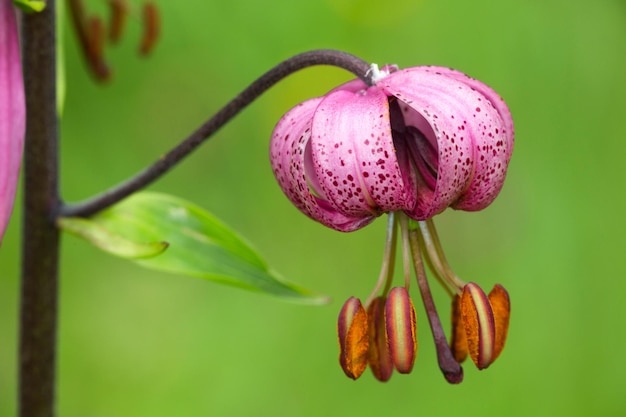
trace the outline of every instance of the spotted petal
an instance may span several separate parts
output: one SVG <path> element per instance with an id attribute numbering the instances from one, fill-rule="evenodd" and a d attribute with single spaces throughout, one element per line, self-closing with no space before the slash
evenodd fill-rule
<path id="1" fill-rule="evenodd" d="M 455 204 L 453 208 L 471 211 L 481 210 L 490 204 L 499 193 L 503 184 L 508 164 L 513 150 L 514 140 L 514 131 L 513 120 L 509 108 L 501 97 L 489 86 L 456 70 L 443 67 L 423 67 L 427 70 L 434 71 L 448 77 L 451 77 L 465 84 L 480 94 L 485 98 L 481 102 L 481 108 L 492 106 L 498 114 L 500 122 L 486 129 L 481 146 L 476 148 L 477 156 L 475 160 L 475 173 L 468 189 L 460 200 Z"/>
<path id="2" fill-rule="evenodd" d="M 316 98 L 307 101 L 295 107 L 283 116 L 273 131 L 270 147 L 270 158 L 274 174 L 282 190 L 293 204 L 309 217 L 329 227 L 343 231 L 355 230 L 370 222 L 374 217 L 350 217 L 338 212 L 326 202 L 323 196 L 318 195 L 321 191 L 314 176 L 306 174 L 311 165 L 310 144 L 312 117 L 321 99 Z"/>
<path id="3" fill-rule="evenodd" d="M 349 216 L 377 216 L 384 212 L 398 210 L 412 205 L 415 198 L 409 187 L 404 187 L 403 176 L 397 160 L 390 127 L 388 98 L 379 88 L 371 88 L 361 92 L 355 93 L 344 90 L 336 90 L 326 95 L 319 105 L 314 116 L 312 129 L 311 148 L 315 172 L 328 201 L 336 210 Z"/>
<path id="4" fill-rule="evenodd" d="M 437 67 L 415 67 L 395 72 L 380 81 L 378 85 L 387 93 L 396 97 L 404 103 L 402 109 L 406 124 L 416 126 L 437 149 L 437 179 L 433 192 L 420 190 L 416 207 L 409 215 L 418 220 L 429 218 L 450 206 L 467 210 L 478 210 L 488 205 L 501 188 L 508 161 L 506 142 L 506 126 L 501 116 L 486 97 L 470 85 L 458 80 L 456 76 L 448 76 L 437 71 Z"/>

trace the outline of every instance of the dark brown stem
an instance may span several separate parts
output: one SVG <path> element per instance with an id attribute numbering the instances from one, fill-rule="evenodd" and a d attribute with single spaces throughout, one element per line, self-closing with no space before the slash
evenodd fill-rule
<path id="1" fill-rule="evenodd" d="M 256 80 L 189 136 L 166 154 L 147 168 L 126 181 L 86 201 L 63 207 L 60 214 L 65 217 L 76 216 L 86 217 L 110 206 L 155 181 L 181 161 L 248 105 L 275 84 L 292 73 L 304 68 L 317 65 L 332 65 L 348 70 L 360 78 L 368 85 L 373 84 L 370 75 L 370 64 L 355 56 L 344 52 L 332 50 L 316 50 L 297 55 L 284 61 L 273 68 Z"/>
<path id="2" fill-rule="evenodd" d="M 27 116 L 27 121 L 24 157 L 24 191 L 23 241 L 20 313 L 18 413 L 20 417 L 50 417 L 54 416 L 58 281 L 59 233 L 53 222 L 59 205 L 57 184 L 58 122 L 56 108 L 56 59 L 55 0 L 48 0 L 44 12 L 23 15 L 23 61 Z"/>

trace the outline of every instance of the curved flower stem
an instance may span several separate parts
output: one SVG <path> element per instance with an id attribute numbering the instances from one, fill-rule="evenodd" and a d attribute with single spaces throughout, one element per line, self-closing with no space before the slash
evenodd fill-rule
<path id="1" fill-rule="evenodd" d="M 53 221 L 59 207 L 58 182 L 58 121 L 56 109 L 56 63 L 55 0 L 48 0 L 45 11 L 23 15 L 23 61 L 27 117 L 26 136 L 24 154 L 24 191 L 21 288 L 20 302 L 18 415 L 22 417 L 52 417 L 54 413 L 58 287 L 59 232 Z"/>
<path id="2" fill-rule="evenodd" d="M 420 250 L 419 230 L 416 224 L 412 224 L 409 228 L 409 240 L 418 284 L 424 304 L 435 343 L 439 366 L 445 378 L 449 383 L 456 384 L 462 382 L 463 376 L 463 370 L 459 363 L 455 360 L 449 347 L 432 296 L 426 276 Z"/>
<path id="3" fill-rule="evenodd" d="M 370 64 L 353 55 L 339 51 L 331 50 L 315 50 L 297 55 L 284 61 L 271 69 L 255 81 L 189 136 L 149 167 L 122 183 L 92 198 L 82 202 L 63 206 L 59 215 L 66 216 L 78 216 L 87 217 L 118 202 L 126 197 L 151 183 L 168 171 L 189 154 L 249 104 L 275 84 L 287 76 L 303 68 L 319 65 L 331 65 L 345 69 L 355 74 L 368 85 L 372 84 L 371 77 Z"/>

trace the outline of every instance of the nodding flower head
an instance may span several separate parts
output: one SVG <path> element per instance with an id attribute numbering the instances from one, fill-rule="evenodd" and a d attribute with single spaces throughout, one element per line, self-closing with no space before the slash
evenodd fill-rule
<path id="1" fill-rule="evenodd" d="M 370 88 L 361 80 L 351 81 L 331 91 L 324 96 L 306 101 L 289 111 L 278 123 L 272 135 L 270 155 L 274 174 L 286 195 L 303 213 L 326 226 L 342 231 L 352 231 L 363 227 L 384 212 L 403 211 L 414 220 L 426 220 L 449 207 L 471 211 L 481 210 L 490 204 L 498 194 L 502 186 L 513 147 L 513 122 L 506 104 L 490 87 L 457 71 L 440 67 L 416 67 L 399 70 L 387 66 L 383 71 L 390 72 Z"/>
<path id="2" fill-rule="evenodd" d="M 25 131 L 25 106 L 22 74 L 19 50 L 19 42 L 15 14 L 11 0 L 0 0 L 0 244 L 13 207 L 14 200 L 22 154 L 22 149 Z"/>
<path id="3" fill-rule="evenodd" d="M 455 70 L 441 67 L 415 67 L 400 70 L 389 65 L 380 71 L 373 64 L 368 86 L 363 80 L 350 81 L 321 97 L 308 100 L 290 110 L 278 123 L 273 132 L 270 149 L 271 164 L 279 185 L 292 203 L 307 216 L 331 228 L 346 232 L 357 230 L 384 213 L 390 213 L 383 263 L 377 284 L 365 303 L 354 297 L 347 301 L 339 315 L 338 328 L 341 367 L 349 378 L 357 379 L 369 366 L 377 380 L 387 381 L 395 370 L 401 373 L 410 373 L 417 355 L 417 316 L 409 295 L 410 267 L 412 263 L 435 343 L 439 367 L 450 383 L 460 383 L 464 375 L 460 364 L 468 355 L 479 369 L 487 368 L 501 353 L 508 331 L 510 304 L 508 293 L 498 284 L 487 296 L 476 283 L 462 281 L 448 265 L 431 218 L 448 207 L 469 211 L 482 210 L 494 200 L 502 188 L 513 147 L 514 134 L 512 117 L 506 104 L 490 87 Z M 452 338 L 447 342 L 426 278 L 424 260 L 452 299 Z M 401 232 L 404 273 L 404 286 L 392 288 L 397 229 Z"/>

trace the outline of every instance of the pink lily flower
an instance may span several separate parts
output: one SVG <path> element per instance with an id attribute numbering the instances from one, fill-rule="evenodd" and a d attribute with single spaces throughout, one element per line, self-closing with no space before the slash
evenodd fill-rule
<path id="1" fill-rule="evenodd" d="M 24 91 L 15 12 L 11 0 L 0 0 L 0 245 L 12 211 L 22 155 L 23 144 L 25 132 L 25 106 Z"/>
<path id="2" fill-rule="evenodd" d="M 270 153 L 273 170 L 281 188 L 296 207 L 313 219 L 339 231 L 351 231 L 361 228 L 383 213 L 402 210 L 412 219 L 425 221 L 448 207 L 472 211 L 481 210 L 492 202 L 501 189 L 513 148 L 513 122 L 506 104 L 490 87 L 457 71 L 440 67 L 415 67 L 394 71 L 393 66 L 384 69 L 391 72 L 369 88 L 360 79 L 349 82 L 321 97 L 309 100 L 292 109 L 280 120 L 273 133 Z"/>
<path id="3" fill-rule="evenodd" d="M 394 369 L 401 373 L 410 373 L 417 353 L 416 316 L 408 293 L 411 262 L 414 268 L 435 342 L 440 369 L 450 383 L 459 383 L 463 377 L 461 363 L 468 355 L 479 369 L 485 369 L 500 355 L 508 332 L 510 301 L 505 289 L 498 284 L 488 296 L 477 284 L 463 282 L 448 265 L 431 218 L 448 208 L 470 211 L 482 210 L 494 201 L 502 188 L 513 149 L 514 136 L 513 121 L 507 105 L 492 88 L 460 72 L 444 67 L 414 67 L 400 70 L 391 65 L 380 70 L 373 65 L 371 87 L 361 80 L 350 81 L 319 98 L 307 100 L 286 113 L 274 129 L 270 146 L 270 157 L 273 171 L 281 188 L 290 201 L 307 216 L 331 228 L 345 232 L 361 229 L 383 213 L 389 213 L 388 233 L 383 264 L 377 284 L 364 305 L 352 296 L 339 314 L 340 365 L 350 378 L 357 379 L 369 364 L 376 379 L 387 381 Z M 452 339 L 447 343 L 427 283 L 422 257 L 452 298 Z M 396 230 L 401 230 L 405 273 L 404 288 L 391 288 L 395 252 Z"/>

